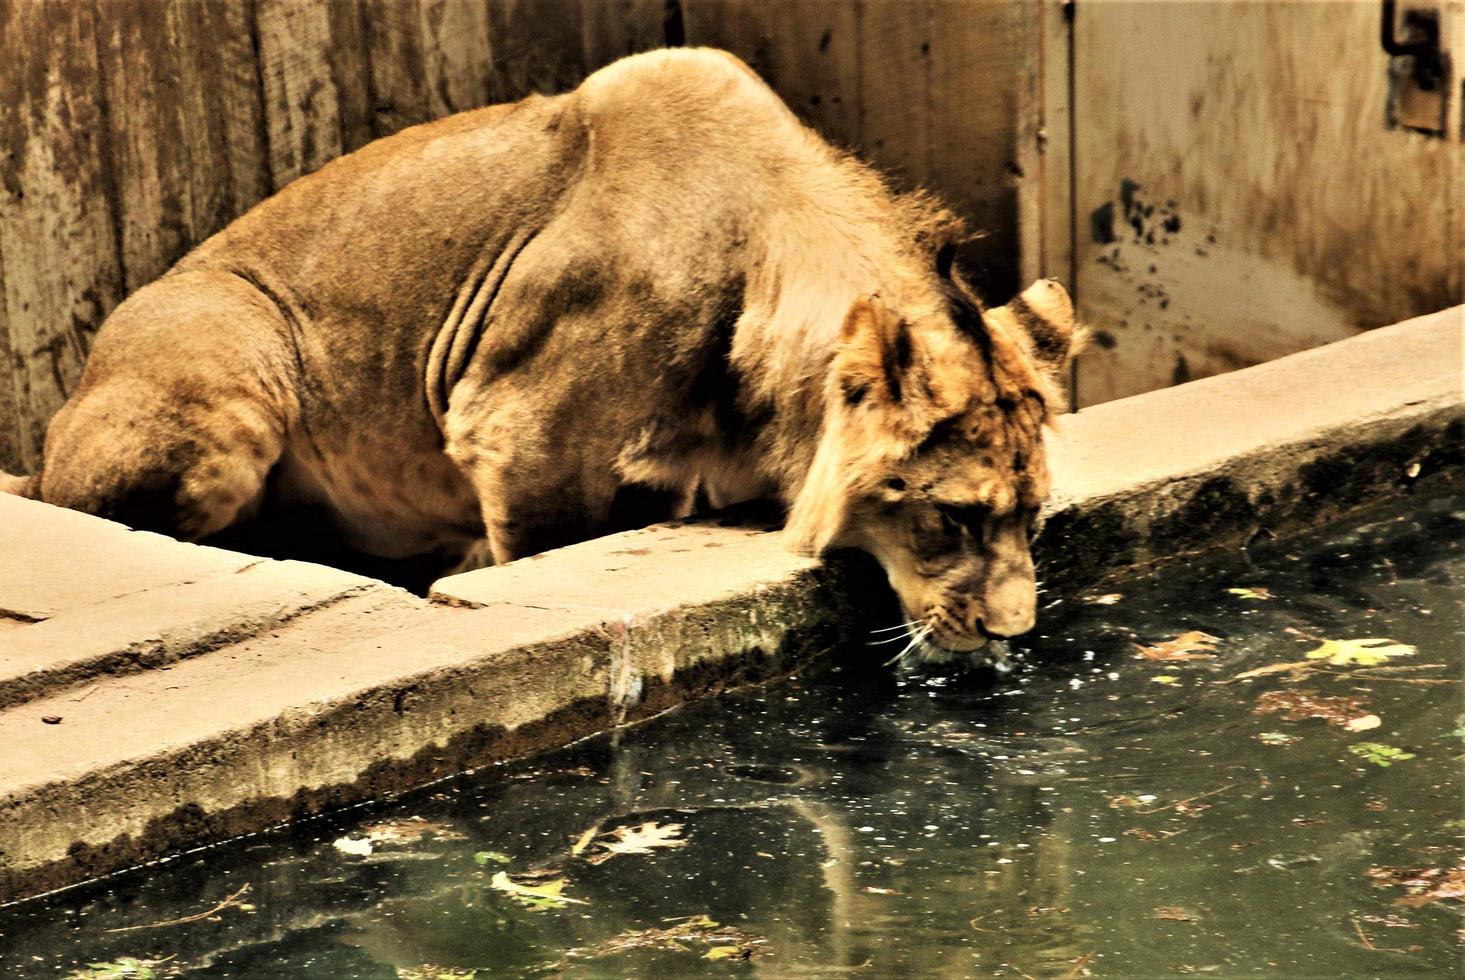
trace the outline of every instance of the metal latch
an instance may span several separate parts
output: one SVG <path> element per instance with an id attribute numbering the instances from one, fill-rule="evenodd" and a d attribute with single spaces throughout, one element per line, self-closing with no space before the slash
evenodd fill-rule
<path id="1" fill-rule="evenodd" d="M 1411 7 L 1404 11 L 1401 24 L 1396 8 L 1396 0 L 1382 0 L 1381 44 L 1389 57 L 1389 94 L 1387 106 L 1387 121 L 1389 128 L 1405 128 L 1431 136 L 1442 137 L 1446 134 L 1451 70 L 1449 55 L 1440 49 L 1440 16 L 1437 10 Z"/>

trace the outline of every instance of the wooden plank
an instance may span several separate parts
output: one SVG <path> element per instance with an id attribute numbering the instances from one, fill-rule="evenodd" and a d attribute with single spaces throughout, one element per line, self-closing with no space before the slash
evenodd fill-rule
<path id="1" fill-rule="evenodd" d="M 0 19 L 0 143 L 0 256 L 3 263 L 3 302 L 9 361 L 0 370 L 8 374 L 14 413 L 0 421 L 8 431 L 6 465 L 33 471 L 39 466 L 44 427 L 75 383 L 95 328 L 119 299 L 121 276 L 112 219 L 113 204 L 102 169 L 106 126 L 101 97 L 103 86 L 98 67 L 96 26 L 92 8 L 9 0 Z"/>
<path id="2" fill-rule="evenodd" d="M 431 119 L 489 104 L 491 95 L 490 81 L 493 67 L 489 22 L 489 6 L 480 0 L 421 0 L 422 55 L 424 74 L 427 81 L 426 110 Z"/>
<path id="3" fill-rule="evenodd" d="M 185 224 L 190 242 L 197 244 L 267 195 L 270 190 L 269 162 L 249 6 L 205 0 L 172 0 L 168 12 L 171 37 L 176 45 L 179 70 L 186 82 L 179 93 L 179 111 L 190 192 Z"/>
<path id="4" fill-rule="evenodd" d="M 373 132 L 376 137 L 384 136 L 429 119 L 428 96 L 429 81 L 426 76 L 423 49 L 422 9 L 417 0 L 363 0 L 362 9 L 374 112 L 372 118 Z"/>
<path id="5" fill-rule="evenodd" d="M 766 3 L 761 0 L 683 0 L 686 43 L 723 48 L 739 56 L 773 87 L 798 116 L 832 142 L 848 147 L 858 146 L 861 138 L 861 97 L 860 64 L 863 8 L 846 0 L 806 0 L 800 3 Z"/>
<path id="6" fill-rule="evenodd" d="M 516 101 L 531 93 L 554 94 L 573 89 L 587 75 L 580 4 L 565 0 L 494 0 L 489 9 L 489 34 L 493 60 L 493 71 L 489 88 L 490 102 Z"/>
<path id="7" fill-rule="evenodd" d="M 1077 264 L 1080 311 L 1096 326 L 1101 343 L 1084 359 L 1079 396 L 1086 405 L 1238 368 L 1461 302 L 1459 207 L 1464 159 L 1457 132 L 1442 140 L 1386 127 L 1387 60 L 1379 50 L 1377 4 L 1077 4 Z"/>
<path id="8" fill-rule="evenodd" d="M 188 217 L 192 212 L 179 105 L 183 81 L 164 6 L 149 0 L 117 0 L 103 7 L 98 22 L 98 58 L 106 110 L 106 167 L 116 188 L 124 291 L 129 293 L 156 278 L 184 253 L 190 244 Z"/>
<path id="9" fill-rule="evenodd" d="M 584 62 L 588 73 L 628 55 L 665 46 L 668 42 L 667 32 L 677 28 L 667 20 L 679 17 L 679 11 L 664 0 L 582 0 L 582 27 Z M 685 38 L 685 18 L 681 22 L 681 39 Z M 680 44 L 682 40 L 673 36 L 671 43 Z"/>
<path id="10" fill-rule="evenodd" d="M 1071 293 L 1074 289 L 1071 197 L 1070 60 L 1071 0 L 1044 0 L 1030 8 L 1022 27 L 1024 61 L 1020 70 L 1022 100 L 1018 112 L 1019 164 L 1022 172 L 1019 193 L 1020 284 L 1025 284 L 1044 277 L 1058 278 Z"/>
<path id="11" fill-rule="evenodd" d="M 369 83 L 359 6 L 347 0 L 258 0 L 255 14 L 272 187 L 277 188 L 369 140 L 372 132 L 367 95 Z"/>

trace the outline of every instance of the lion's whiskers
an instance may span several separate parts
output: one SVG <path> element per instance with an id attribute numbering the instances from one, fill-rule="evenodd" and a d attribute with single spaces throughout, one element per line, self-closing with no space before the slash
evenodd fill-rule
<path id="1" fill-rule="evenodd" d="M 888 666 L 903 660 L 912 650 L 917 648 L 931 631 L 932 627 L 928 624 L 923 626 L 910 636 L 910 641 L 904 649 L 894 657 L 887 661 L 885 665 Z"/>
<path id="2" fill-rule="evenodd" d="M 914 619 L 894 626 L 873 629 L 869 631 L 872 634 L 876 634 L 908 629 L 909 627 L 917 624 L 919 620 Z"/>

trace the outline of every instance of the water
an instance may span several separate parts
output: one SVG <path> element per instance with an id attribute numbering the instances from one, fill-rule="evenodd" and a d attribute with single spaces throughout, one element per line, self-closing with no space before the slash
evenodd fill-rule
<path id="1" fill-rule="evenodd" d="M 1281 542 L 1121 587 L 1113 605 L 1068 596 L 1044 610 L 1039 634 L 1016 646 L 1020 667 L 1010 677 L 894 676 L 878 666 L 886 647 L 849 651 L 810 677 L 685 708 L 630 732 L 432 788 L 403 801 L 249 839 L 0 913 L 0 970 L 9 976 L 60 976 L 85 964 L 156 959 L 155 974 L 205 977 L 694 976 L 1298 976 L 1465 975 L 1462 900 L 1442 895 L 1464 852 L 1461 584 L 1465 579 L 1465 498 L 1426 500 L 1302 542 Z M 1318 666 L 1236 681 L 1243 671 L 1302 660 L 1325 639 L 1387 638 L 1418 651 L 1369 665 Z M 491 886 L 497 872 L 542 874 L 508 879 L 530 887 L 561 879 L 573 904 L 537 909 Z M 1155 646 L 1189 630 L 1215 636 L 1214 654 L 1170 662 L 1136 659 L 1136 645 Z M 603 859 L 607 832 L 649 824 L 654 845 Z M 234 903 L 199 921 L 112 932 L 205 913 L 248 885 Z M 365 840 L 377 831 L 371 854 L 348 854 L 332 842 Z M 1284 717 L 1287 702 L 1337 719 Z"/>

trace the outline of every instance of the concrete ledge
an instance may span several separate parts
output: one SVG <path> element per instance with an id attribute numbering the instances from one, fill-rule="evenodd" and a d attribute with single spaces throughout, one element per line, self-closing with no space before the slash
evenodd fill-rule
<path id="1" fill-rule="evenodd" d="M 857 619 L 849 597 L 870 594 L 859 567 L 789 555 L 764 522 L 746 515 L 644 529 L 438 582 L 431 601 L 333 570 L 185 545 L 0 494 L 0 676 L 0 902 L 20 898 L 206 843 L 400 790 L 464 769 L 559 745 L 733 684 L 779 676 L 841 641 Z M 1461 396 L 1462 310 L 1455 309 L 1232 375 L 1104 405 L 1067 420 L 1052 445 L 1057 492 L 1038 546 L 1049 585 L 1073 590 L 1135 565 L 1312 522 L 1424 481 L 1447 482 L 1465 473 L 1465 412 Z"/>

